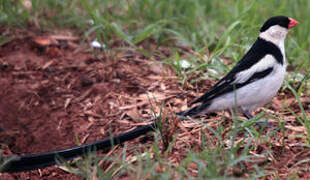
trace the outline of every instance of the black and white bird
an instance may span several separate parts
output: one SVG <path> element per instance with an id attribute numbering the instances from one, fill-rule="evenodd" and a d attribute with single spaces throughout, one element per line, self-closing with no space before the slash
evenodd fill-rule
<path id="1" fill-rule="evenodd" d="M 216 111 L 228 109 L 232 109 L 237 106 L 240 111 L 244 113 L 246 117 L 251 118 L 252 116 L 250 112 L 258 107 L 262 106 L 269 102 L 276 94 L 283 82 L 286 71 L 286 63 L 284 41 L 289 29 L 297 25 L 297 21 L 291 18 L 283 16 L 277 16 L 271 18 L 264 23 L 260 30 L 259 37 L 250 49 L 245 55 L 227 75 L 218 82 L 207 92 L 192 103 L 201 103 L 186 111 L 178 113 L 178 115 L 185 116 L 193 116 Z M 89 151 L 98 150 L 111 147 L 113 145 L 119 144 L 136 138 L 156 128 L 156 121 L 151 124 L 138 127 L 130 131 L 89 144 L 84 145 L 62 150 L 44 153 L 19 156 L 8 162 L 2 167 L 0 167 L 0 172 L 17 172 L 47 167 L 56 164 L 56 157 L 62 157 L 63 160 L 71 160 L 76 157 L 83 155 Z"/>
<path id="2" fill-rule="evenodd" d="M 194 116 L 217 111 L 237 108 L 241 112 L 248 118 L 252 118 L 251 111 L 268 103 L 276 94 L 280 88 L 284 80 L 286 72 L 286 62 L 284 41 L 290 28 L 291 28 L 299 24 L 297 20 L 284 16 L 275 16 L 267 20 L 261 28 L 258 38 L 249 50 L 227 75 L 220 80 L 207 92 L 192 103 L 192 104 L 201 103 L 188 110 L 181 113 L 179 115 L 188 116 Z"/>

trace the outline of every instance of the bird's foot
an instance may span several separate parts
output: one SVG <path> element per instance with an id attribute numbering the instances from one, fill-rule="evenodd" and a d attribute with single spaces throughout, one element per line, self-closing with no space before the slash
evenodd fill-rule
<path id="1" fill-rule="evenodd" d="M 254 125 L 255 127 L 264 128 L 272 128 L 273 126 L 274 125 L 270 122 L 268 122 L 268 119 L 262 118 L 261 119 L 257 121 Z M 248 111 L 244 111 L 244 116 L 248 118 L 248 120 L 252 119 L 255 117 Z"/>
<path id="2" fill-rule="evenodd" d="M 272 123 L 267 120 L 269 119 L 262 118 L 256 122 L 254 126 L 260 128 L 273 128 L 274 127 Z"/>
<path id="3" fill-rule="evenodd" d="M 247 119 L 253 119 L 254 118 L 252 114 L 248 111 L 244 111 L 243 114 Z"/>

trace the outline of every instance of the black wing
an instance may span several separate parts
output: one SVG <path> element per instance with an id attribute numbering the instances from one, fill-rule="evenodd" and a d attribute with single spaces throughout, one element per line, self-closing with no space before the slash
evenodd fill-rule
<path id="1" fill-rule="evenodd" d="M 265 56 L 270 53 L 274 57 L 275 57 L 278 63 L 283 64 L 283 56 L 280 50 L 277 46 L 270 42 L 264 40 L 260 38 L 258 38 L 251 48 L 239 62 L 235 66 L 227 75 L 220 80 L 206 93 L 190 104 L 194 104 L 200 102 L 206 103 L 207 102 L 226 93 L 231 92 L 235 89 L 240 88 L 258 79 L 263 78 L 272 72 L 273 68 L 271 67 L 259 72 L 254 73 L 246 82 L 242 83 L 234 83 L 235 78 L 238 73 L 245 70 L 250 68 L 254 65 Z"/>

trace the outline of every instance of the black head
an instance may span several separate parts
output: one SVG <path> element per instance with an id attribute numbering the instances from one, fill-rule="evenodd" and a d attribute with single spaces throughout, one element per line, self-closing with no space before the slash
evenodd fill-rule
<path id="1" fill-rule="evenodd" d="M 266 21 L 262 27 L 261 26 L 260 32 L 263 32 L 270 28 L 271 26 L 278 25 L 280 26 L 288 29 L 289 27 L 290 22 L 290 18 L 285 16 L 274 16 L 276 17 L 272 17 Z"/>

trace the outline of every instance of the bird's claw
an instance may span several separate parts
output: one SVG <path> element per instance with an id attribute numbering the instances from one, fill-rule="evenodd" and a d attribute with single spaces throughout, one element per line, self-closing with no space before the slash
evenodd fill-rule
<path id="1" fill-rule="evenodd" d="M 267 121 L 269 120 L 262 118 L 264 119 L 258 120 L 255 124 L 255 126 L 261 128 L 273 128 L 274 127 L 272 123 L 270 122 Z"/>

